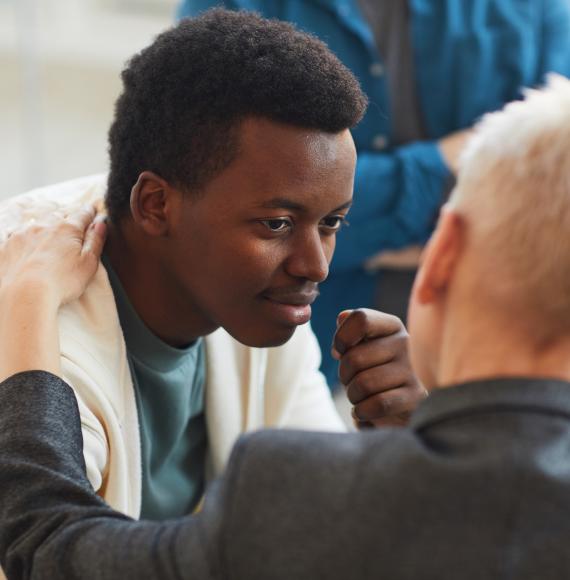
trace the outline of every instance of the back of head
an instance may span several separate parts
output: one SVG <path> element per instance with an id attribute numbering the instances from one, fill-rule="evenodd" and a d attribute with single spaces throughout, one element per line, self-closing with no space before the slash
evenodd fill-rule
<path id="1" fill-rule="evenodd" d="M 570 330 L 570 168 L 570 80 L 553 75 L 543 90 L 527 90 L 525 101 L 511 103 L 501 112 L 489 114 L 484 118 L 463 157 L 458 185 L 448 204 L 467 218 L 469 239 L 478 256 L 477 262 L 481 283 L 478 290 L 498 308 L 510 311 L 535 329 L 539 340 L 548 340 Z"/>
<path id="2" fill-rule="evenodd" d="M 252 116 L 327 132 L 339 132 L 357 124 L 364 113 L 367 101 L 356 79 L 322 42 L 284 22 L 264 19 L 254 13 L 212 9 L 195 18 L 187 19 L 157 37 L 154 43 L 132 58 L 122 75 L 124 90 L 116 105 L 115 118 L 109 134 L 111 165 L 106 203 L 111 221 L 118 221 L 128 212 L 130 191 L 142 171 L 150 170 L 184 191 L 199 191 L 201 186 L 229 164 L 239 150 L 238 131 L 240 120 Z"/>

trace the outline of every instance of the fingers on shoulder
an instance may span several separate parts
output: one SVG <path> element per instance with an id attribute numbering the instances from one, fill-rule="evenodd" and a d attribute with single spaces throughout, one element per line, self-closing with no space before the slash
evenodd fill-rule
<path id="1" fill-rule="evenodd" d="M 106 238 L 106 224 L 104 218 L 97 217 L 94 221 L 92 221 L 86 232 L 82 251 L 82 255 L 88 260 L 93 260 L 98 261 L 102 253 Z"/>
<path id="2" fill-rule="evenodd" d="M 65 216 L 65 221 L 73 227 L 83 232 L 91 225 L 97 214 L 97 211 L 94 205 L 85 205 L 68 212 Z"/>

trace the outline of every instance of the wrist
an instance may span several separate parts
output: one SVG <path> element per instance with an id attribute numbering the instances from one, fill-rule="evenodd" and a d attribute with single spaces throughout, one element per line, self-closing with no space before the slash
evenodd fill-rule
<path id="1" fill-rule="evenodd" d="M 7 308 L 20 307 L 26 307 L 35 310 L 39 310 L 45 315 L 51 312 L 56 313 L 61 305 L 61 301 L 53 285 L 47 283 L 41 280 L 30 279 L 26 280 L 20 280 L 0 285 L 0 310 L 5 312 Z"/>
<path id="2" fill-rule="evenodd" d="M 60 301 L 51 288 L 42 283 L 26 283 L 22 282 L 0 286 L 0 357 L 0 381 L 18 372 L 33 370 L 44 370 L 56 374 L 60 374 L 59 351 L 59 340 L 57 318 Z"/>

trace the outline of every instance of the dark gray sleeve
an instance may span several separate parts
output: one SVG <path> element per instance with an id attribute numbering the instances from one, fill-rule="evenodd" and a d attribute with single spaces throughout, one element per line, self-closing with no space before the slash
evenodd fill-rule
<path id="1" fill-rule="evenodd" d="M 138 522 L 112 510 L 93 490 L 85 474 L 79 413 L 72 389 L 59 378 L 46 372 L 34 371 L 15 375 L 0 384 L 0 562 L 9 580 L 109 580 L 131 578 L 139 580 L 177 580 L 188 578 L 199 580 L 219 577 L 219 542 L 226 485 L 215 484 L 201 515 L 163 522 Z"/>

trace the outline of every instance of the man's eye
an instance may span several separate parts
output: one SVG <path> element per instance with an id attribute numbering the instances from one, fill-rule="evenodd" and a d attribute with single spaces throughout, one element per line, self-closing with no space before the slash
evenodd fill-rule
<path id="1" fill-rule="evenodd" d="M 346 222 L 347 224 L 345 216 L 341 215 L 336 215 L 334 216 L 329 216 L 323 219 L 321 223 L 327 230 L 332 231 L 338 231 Z"/>
<path id="2" fill-rule="evenodd" d="M 267 228 L 273 232 L 282 232 L 288 229 L 292 226 L 290 220 L 282 218 L 277 218 L 273 219 L 262 220 L 262 222 Z"/>

